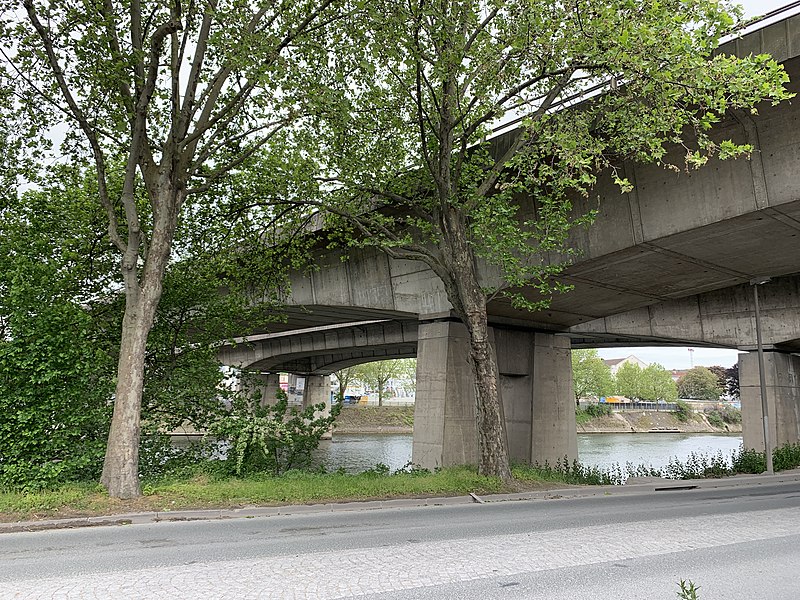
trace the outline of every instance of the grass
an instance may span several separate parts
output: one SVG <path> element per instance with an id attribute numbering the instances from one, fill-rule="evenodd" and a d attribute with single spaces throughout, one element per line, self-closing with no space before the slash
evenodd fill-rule
<path id="1" fill-rule="evenodd" d="M 499 479 L 479 475 L 474 467 L 464 466 L 448 468 L 432 472 L 416 469 L 391 472 L 383 464 L 357 475 L 341 472 L 319 473 L 292 471 L 277 477 L 262 475 L 235 477 L 223 474 L 206 462 L 186 472 L 143 481 L 143 497 L 125 502 L 111 497 L 96 483 L 71 483 L 51 490 L 33 491 L 0 490 L 0 522 L 119 514 L 133 512 L 163 512 L 187 509 L 221 508 L 354 501 L 411 497 L 451 496 L 549 489 L 565 485 L 596 485 L 621 484 L 630 476 L 659 476 L 677 479 L 729 476 L 738 473 L 761 473 L 765 462 L 763 453 L 741 449 L 732 456 L 692 454 L 686 461 L 672 460 L 666 468 L 659 470 L 631 464 L 604 469 L 564 461 L 554 466 L 515 465 L 512 470 L 515 480 L 512 486 L 504 486 Z M 779 471 L 800 466 L 800 444 L 788 444 L 775 450 L 775 470 Z"/>
<path id="2" fill-rule="evenodd" d="M 135 500 L 123 501 L 110 498 L 101 487 L 95 484 L 66 484 L 56 489 L 33 492 L 7 491 L 0 493 L 0 520 L 5 522 L 23 520 L 117 514 L 129 512 L 193 509 L 316 503 L 411 497 L 422 497 L 496 493 L 511 490 L 504 488 L 499 479 L 481 476 L 471 467 L 453 467 L 434 472 L 400 472 L 389 474 L 388 470 L 380 467 L 360 474 L 290 472 L 280 476 L 225 477 L 203 474 L 181 477 L 175 476 L 142 483 L 143 496 Z M 529 487 L 552 487 L 532 479 L 527 481 Z"/>

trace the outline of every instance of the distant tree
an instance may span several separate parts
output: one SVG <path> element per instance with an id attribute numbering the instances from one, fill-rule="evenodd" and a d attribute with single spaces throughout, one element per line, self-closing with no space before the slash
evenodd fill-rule
<path id="1" fill-rule="evenodd" d="M 662 365 L 654 363 L 645 368 L 642 372 L 641 389 L 641 400 L 649 402 L 668 402 L 678 399 L 677 387 L 670 374 Z"/>
<path id="2" fill-rule="evenodd" d="M 631 399 L 648 402 L 671 401 L 677 399 L 678 395 L 676 386 L 669 373 L 664 367 L 658 364 L 651 364 L 643 370 L 636 364 L 625 363 L 618 371 L 616 375 L 617 392 Z"/>
<path id="3" fill-rule="evenodd" d="M 708 370 L 712 372 L 717 378 L 719 386 L 722 390 L 725 390 L 727 383 L 727 368 L 717 365 L 709 367 L 708 366 Z"/>
<path id="4" fill-rule="evenodd" d="M 739 376 L 739 372 L 738 363 L 726 370 L 727 378 L 725 391 L 730 397 L 738 399 L 740 397 Z"/>
<path id="5" fill-rule="evenodd" d="M 723 389 L 716 374 L 706 367 L 699 366 L 691 369 L 678 380 L 678 390 L 681 397 L 702 400 L 718 400 L 721 394 Z"/>
<path id="6" fill-rule="evenodd" d="M 637 400 L 641 399 L 642 377 L 642 370 L 638 365 L 630 363 L 623 363 L 617 371 L 615 381 L 617 393 L 631 399 Z"/>
<path id="7" fill-rule="evenodd" d="M 337 394 L 337 398 L 341 403 L 346 395 L 346 391 L 351 382 L 356 379 L 358 372 L 358 366 L 351 366 L 335 371 L 333 374 L 337 381 L 339 390 Z"/>
<path id="8" fill-rule="evenodd" d="M 614 390 L 614 383 L 610 368 L 599 356 L 597 349 L 581 349 L 572 351 L 572 367 L 574 390 L 576 400 L 587 397 L 597 398 L 611 394 Z"/>
<path id="9" fill-rule="evenodd" d="M 378 394 L 378 402 L 379 406 L 383 406 L 383 400 L 390 380 L 400 375 L 404 366 L 399 360 L 385 360 L 366 363 L 355 367 L 356 371 L 355 379 L 361 381 L 364 385 Z"/>

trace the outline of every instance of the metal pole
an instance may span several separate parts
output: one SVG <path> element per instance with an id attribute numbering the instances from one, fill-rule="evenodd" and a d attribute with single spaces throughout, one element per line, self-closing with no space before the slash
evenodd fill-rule
<path id="1" fill-rule="evenodd" d="M 766 390 L 765 370 L 760 318 L 758 284 L 753 284 L 754 295 L 757 343 L 759 369 L 760 389 L 764 438 L 766 463 L 766 472 L 774 475 L 772 449 L 768 415 L 768 406 Z"/>

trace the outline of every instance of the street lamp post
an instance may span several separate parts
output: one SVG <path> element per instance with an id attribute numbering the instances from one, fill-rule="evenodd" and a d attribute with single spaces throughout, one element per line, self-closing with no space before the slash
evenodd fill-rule
<path id="1" fill-rule="evenodd" d="M 770 432 L 768 413 L 768 406 L 766 390 L 765 370 L 761 329 L 758 287 L 761 285 L 770 281 L 769 277 L 753 278 L 750 283 L 753 288 L 756 328 L 757 347 L 759 370 L 760 390 L 762 413 L 766 463 L 766 472 L 774 475 L 771 437 Z"/>

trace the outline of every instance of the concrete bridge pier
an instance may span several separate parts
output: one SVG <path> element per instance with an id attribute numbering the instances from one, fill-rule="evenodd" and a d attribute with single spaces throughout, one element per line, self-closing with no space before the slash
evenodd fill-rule
<path id="1" fill-rule="evenodd" d="M 315 411 L 315 417 L 326 417 L 330 415 L 331 411 L 331 399 L 330 395 L 331 389 L 331 380 L 330 375 L 306 375 L 303 397 L 303 409 L 314 404 L 325 404 L 323 411 Z M 330 431 L 323 435 L 322 439 L 331 439 L 332 432 Z"/>
<path id="2" fill-rule="evenodd" d="M 243 385 L 247 387 L 253 386 L 260 392 L 261 396 L 260 405 L 265 406 L 274 404 L 276 401 L 276 394 L 280 387 L 280 376 L 276 373 L 258 373 L 248 372 L 247 377 Z"/>
<path id="3" fill-rule="evenodd" d="M 770 431 L 773 445 L 779 447 L 787 443 L 796 443 L 800 441 L 800 356 L 776 351 L 764 351 L 764 369 Z M 742 409 L 743 444 L 745 448 L 763 451 L 765 447 L 763 431 L 758 358 L 757 351 L 739 355 L 740 394 Z"/>
<path id="4" fill-rule="evenodd" d="M 493 338 L 497 355 L 501 399 L 505 417 L 510 457 L 513 461 L 548 463 L 553 464 L 566 456 L 570 461 L 577 458 L 577 448 L 569 339 L 555 335 L 515 330 L 492 328 L 490 332 Z M 460 464 L 478 464 L 479 452 L 476 424 L 475 385 L 469 358 L 469 346 L 466 328 L 459 322 L 443 320 L 420 323 L 418 336 L 417 381 L 412 459 L 414 463 L 427 468 Z"/>
<path id="5" fill-rule="evenodd" d="M 511 461 L 554 465 L 566 457 L 570 462 L 577 459 L 577 436 L 575 418 L 575 400 L 573 390 L 570 340 L 566 337 L 550 334 L 497 328 L 494 335 L 500 379 L 500 391 L 504 409 Z"/>

